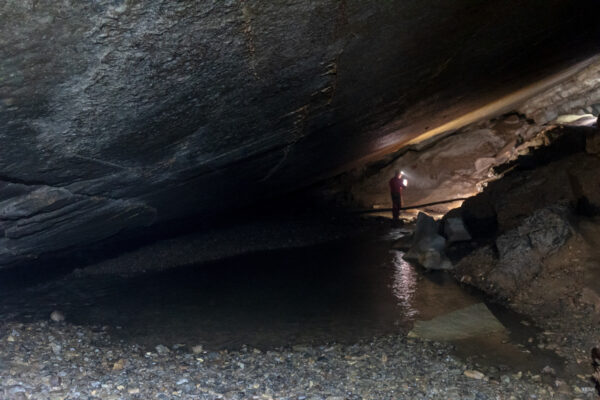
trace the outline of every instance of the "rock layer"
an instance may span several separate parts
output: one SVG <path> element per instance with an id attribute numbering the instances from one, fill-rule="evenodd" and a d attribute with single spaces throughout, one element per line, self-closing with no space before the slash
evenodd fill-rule
<path id="1" fill-rule="evenodd" d="M 600 60 L 596 61 L 559 85 L 540 93 L 521 104 L 517 104 L 506 114 L 487 120 L 471 124 L 457 131 L 450 131 L 424 142 L 407 147 L 368 167 L 357 171 L 343 190 L 352 193 L 352 201 L 365 208 L 389 206 L 387 182 L 396 169 L 405 170 L 409 179 L 409 186 L 404 195 L 406 205 L 422 204 L 455 198 L 466 198 L 480 192 L 486 184 L 499 176 L 495 168 L 528 153 L 531 149 L 546 145 L 553 140 L 546 132 L 562 124 L 573 126 L 592 125 L 596 116 L 600 113 Z M 589 142 L 590 152 L 599 145 Z"/>
<path id="2" fill-rule="evenodd" d="M 9 0 L 0 5 L 0 192 L 0 266 L 26 261 L 52 251 L 89 244 L 122 231 L 203 212 L 207 213 L 301 187 L 348 164 L 386 148 L 379 140 L 393 129 L 415 123 L 460 102 L 466 93 L 474 95 L 514 77 L 525 78 L 543 59 L 551 66 L 596 48 L 595 1 L 582 1 L 577 9 L 567 0 L 508 2 L 439 1 L 410 2 L 333 0 L 260 2 L 256 1 L 117 0 L 40 2 L 31 0 Z"/>

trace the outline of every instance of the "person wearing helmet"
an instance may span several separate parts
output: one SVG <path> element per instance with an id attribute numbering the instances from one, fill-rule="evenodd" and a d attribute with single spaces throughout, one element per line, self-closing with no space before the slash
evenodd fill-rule
<path id="1" fill-rule="evenodd" d="M 392 200 L 392 210 L 393 220 L 396 224 L 399 220 L 399 216 L 402 205 L 402 190 L 407 186 L 407 182 L 401 170 L 396 170 L 394 177 L 389 180 L 389 184 L 390 192 Z"/>

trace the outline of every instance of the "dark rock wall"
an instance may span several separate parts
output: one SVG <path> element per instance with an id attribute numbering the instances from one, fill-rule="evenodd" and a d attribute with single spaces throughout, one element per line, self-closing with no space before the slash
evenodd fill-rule
<path id="1" fill-rule="evenodd" d="M 41 254 L 99 240 L 124 230 L 192 214 L 222 209 L 297 188 L 383 147 L 378 141 L 390 122 L 407 126 L 458 101 L 476 87 L 482 90 L 585 53 L 596 47 L 595 1 L 540 1 L 367 1 L 335 0 L 223 1 L 110 0 L 76 1 L 6 0 L 0 7 L 0 266 L 34 258 Z M 405 112 L 417 103 L 419 112 Z"/>

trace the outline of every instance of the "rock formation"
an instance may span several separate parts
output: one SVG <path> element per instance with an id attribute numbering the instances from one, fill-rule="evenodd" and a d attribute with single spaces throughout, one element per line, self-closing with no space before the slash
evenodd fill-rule
<path id="1" fill-rule="evenodd" d="M 600 172 L 600 160 L 596 155 L 585 152 L 586 144 L 595 141 L 598 134 L 593 128 L 564 128 L 554 143 L 533 153 L 522 165 L 517 162 L 514 169 L 503 178 L 490 184 L 481 194 L 465 202 L 459 211 L 471 230 L 482 231 L 483 226 L 494 220 L 487 230 L 489 239 L 481 241 L 481 245 L 457 263 L 454 273 L 461 281 L 475 286 L 495 296 L 508 300 L 516 308 L 525 312 L 550 315 L 572 304 L 585 303 L 596 309 L 597 277 L 600 266 L 598 262 L 598 213 L 600 202 L 600 188 L 597 177 Z M 570 149 L 560 137 L 572 139 L 579 137 L 584 140 L 575 140 L 576 146 Z M 477 210 L 491 210 L 483 214 Z M 580 150 L 572 152 L 576 147 Z"/>
<path id="2" fill-rule="evenodd" d="M 597 48 L 596 2 L 592 0 L 579 1 L 576 8 L 567 0 L 485 2 L 428 0 L 419 2 L 324 0 L 307 2 L 287 0 L 279 1 L 98 0 L 94 2 L 7 0 L 0 7 L 0 267 L 30 260 L 58 250 L 81 247 L 121 232 L 195 214 L 209 213 L 302 187 L 368 157 L 380 156 L 427 129 L 429 123 L 449 120 L 465 111 L 481 94 L 506 90 L 530 79 L 543 64 L 545 70 L 577 60 Z M 492 138 L 492 153 L 497 153 L 503 145 Z M 488 162 L 481 159 L 477 165 L 483 170 Z"/>

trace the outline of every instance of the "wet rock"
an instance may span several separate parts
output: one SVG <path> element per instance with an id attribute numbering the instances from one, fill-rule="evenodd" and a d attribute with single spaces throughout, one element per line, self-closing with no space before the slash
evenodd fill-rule
<path id="1" fill-rule="evenodd" d="M 163 345 L 157 345 L 155 348 L 156 352 L 160 355 L 166 355 L 170 353 L 170 349 L 167 347 Z"/>
<path id="2" fill-rule="evenodd" d="M 50 319 L 55 322 L 62 322 L 65 320 L 65 316 L 61 311 L 55 310 L 50 315 Z"/>
<path id="3" fill-rule="evenodd" d="M 392 247 L 397 250 L 406 252 L 409 251 L 414 240 L 413 235 L 411 234 L 406 234 L 401 237 L 395 241 L 394 242 Z"/>
<path id="4" fill-rule="evenodd" d="M 489 310 L 485 304 L 480 303 L 435 318 L 428 321 L 417 321 L 408 336 L 423 338 L 433 340 L 457 340 L 491 333 L 504 331 L 505 327 L 499 322 Z"/>
<path id="5" fill-rule="evenodd" d="M 486 375 L 481 372 L 476 370 L 465 370 L 464 373 L 464 375 L 470 378 L 480 380 L 484 378 L 485 376 Z"/>
<path id="6" fill-rule="evenodd" d="M 432 217 L 424 213 L 419 212 L 415 225 L 414 235 L 413 237 L 414 243 L 418 243 L 422 240 L 433 236 L 437 234 L 439 230 L 439 225 L 437 221 Z"/>
<path id="7" fill-rule="evenodd" d="M 453 269 L 452 263 L 445 257 L 444 253 L 438 250 L 434 246 L 434 244 L 429 244 L 433 247 L 422 249 L 418 254 L 415 259 L 412 252 L 406 259 L 415 261 L 424 268 L 428 270 L 449 270 Z"/>
<path id="8" fill-rule="evenodd" d="M 442 236 L 438 234 L 439 226 L 437 222 L 431 217 L 423 213 L 419 213 L 417 219 L 415 231 L 413 237 L 413 241 L 409 250 L 404 256 L 404 258 L 411 261 L 415 261 L 425 268 L 435 270 L 445 270 L 452 269 L 452 265 L 445 255 L 444 250 L 446 243 L 446 239 Z"/>
<path id="9" fill-rule="evenodd" d="M 112 369 L 114 371 L 119 371 L 123 370 L 126 364 L 126 360 L 121 358 L 113 364 Z"/>
<path id="10" fill-rule="evenodd" d="M 467 231 L 462 219 L 463 218 L 449 218 L 444 220 L 444 233 L 449 244 L 450 243 L 464 241 L 468 241 L 472 239 L 471 235 Z"/>
<path id="11" fill-rule="evenodd" d="M 202 345 L 196 345 L 191 348 L 193 354 L 200 354 L 204 352 L 204 349 Z"/>

